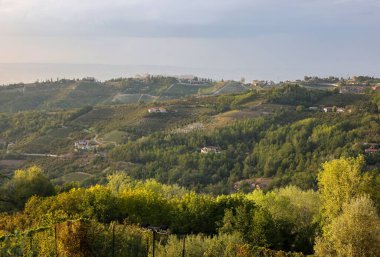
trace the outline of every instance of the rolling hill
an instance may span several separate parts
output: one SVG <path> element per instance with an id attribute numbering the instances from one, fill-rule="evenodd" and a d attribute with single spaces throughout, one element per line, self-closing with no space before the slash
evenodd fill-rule
<path id="1" fill-rule="evenodd" d="M 154 178 L 164 183 L 177 184 L 200 191 L 216 193 L 229 193 L 237 181 L 258 177 L 270 177 L 273 185 L 294 184 L 306 188 L 315 187 L 315 175 L 321 162 L 344 155 L 353 156 L 366 153 L 362 142 L 378 143 L 379 121 L 373 106 L 376 96 L 369 94 L 339 94 L 333 91 L 313 90 L 293 85 L 257 91 L 253 90 L 241 93 L 235 92 L 245 90 L 245 86 L 237 82 L 223 82 L 195 85 L 175 83 L 168 78 L 155 81 L 120 80 L 101 83 L 94 81 L 66 81 L 60 85 L 33 85 L 25 90 L 20 85 L 1 89 L 0 97 L 11 93 L 21 98 L 28 96 L 30 101 L 11 102 L 14 110 L 34 106 L 34 111 L 2 112 L 0 120 L 0 143 L 5 142 L 0 145 L 1 173 L 8 174 L 14 170 L 14 163 L 23 168 L 35 163 L 45 170 L 50 178 L 59 184 L 76 181 L 88 185 L 98 182 L 114 171 L 122 171 L 137 179 Z M 323 113 L 321 107 L 316 111 L 310 111 L 307 107 L 324 105 L 346 107 L 347 113 Z M 200 149 L 206 146 L 215 146 L 221 149 L 219 155 L 202 155 Z M 74 148 L 74 142 L 84 141 L 95 147 L 83 151 Z M 165 113 L 148 113 L 149 108 L 158 107 L 165 109 Z M 376 156 L 368 156 L 368 164 L 377 164 Z M 23 154 L 44 154 L 58 157 L 32 156 Z M 35 103 L 36 99 L 45 99 L 45 104 Z M 3 111 L 10 106 L 2 104 Z M 85 176 L 78 176 L 74 174 L 90 174 Z"/>

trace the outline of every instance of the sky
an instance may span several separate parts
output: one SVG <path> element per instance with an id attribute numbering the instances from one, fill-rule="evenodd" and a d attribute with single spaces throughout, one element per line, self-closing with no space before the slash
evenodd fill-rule
<path id="1" fill-rule="evenodd" d="M 60 76 L 92 76 L 107 79 L 111 76 L 130 76 L 134 73 L 193 74 L 221 79 L 237 79 L 244 77 L 249 80 L 255 79 L 280 80 L 303 78 L 304 75 L 328 76 L 332 75 L 343 77 L 358 75 L 380 76 L 380 0 L 110 0 L 0 0 L 0 83 L 4 83 Z"/>

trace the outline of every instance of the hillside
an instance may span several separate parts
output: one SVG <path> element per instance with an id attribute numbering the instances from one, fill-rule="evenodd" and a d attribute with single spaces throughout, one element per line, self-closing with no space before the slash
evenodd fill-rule
<path id="1" fill-rule="evenodd" d="M 221 89 L 219 84 L 212 82 L 211 80 L 201 79 L 195 81 L 191 80 L 181 80 L 173 77 L 151 76 L 141 78 L 121 78 L 103 82 L 99 82 L 92 78 L 72 80 L 63 79 L 56 81 L 52 81 L 38 82 L 30 84 L 20 84 L 0 87 L 0 112 L 15 112 L 29 110 L 44 110 L 48 111 L 73 108 L 79 108 L 88 105 L 100 105 L 104 104 L 111 105 L 155 102 L 192 96 L 197 96 L 238 93 L 248 91 L 249 87 L 243 85 L 237 82 L 228 82 Z"/>
<path id="2" fill-rule="evenodd" d="M 9 174 L 14 168 L 37 164 L 48 171 L 48 176 L 59 184 L 76 181 L 84 185 L 95 183 L 114 171 L 123 171 L 137 179 L 154 178 L 163 183 L 176 183 L 195 190 L 214 193 L 227 193 L 235 191 L 237 183 L 247 179 L 270 178 L 270 187 L 292 184 L 305 188 L 314 188 L 316 175 L 321 162 L 342 156 L 355 156 L 365 153 L 366 146 L 362 143 L 379 143 L 379 121 L 374 107 L 375 95 L 365 94 L 342 94 L 321 90 L 312 90 L 293 85 L 239 94 L 208 95 L 153 102 L 143 101 L 132 104 L 106 104 L 110 98 L 107 92 L 112 92 L 120 82 L 113 82 L 113 90 L 103 89 L 104 95 L 99 96 L 98 88 L 106 87 L 98 83 L 80 82 L 67 93 L 49 98 L 57 104 L 64 98 L 67 105 L 73 105 L 81 99 L 79 91 L 87 92 L 88 87 L 95 87 L 94 91 L 89 90 L 83 102 L 93 104 L 100 99 L 94 107 L 87 105 L 79 109 L 58 109 L 54 112 L 41 110 L 2 114 L 0 139 L 9 145 L 2 150 L 2 174 Z M 335 106 L 346 109 L 344 113 L 324 113 L 321 106 Z M 212 145 L 220 149 L 219 154 L 202 154 L 200 149 Z M 74 142 L 86 141 L 86 150 L 74 149 Z M 367 155 L 368 165 L 376 164 L 378 159 L 375 155 Z M 165 113 L 148 113 L 149 108 L 156 107 L 164 108 Z M 214 85 L 220 92 L 227 86 L 231 86 L 231 82 Z M 6 164 L 13 159 L 19 161 L 17 166 Z M 167 91 L 174 95 L 175 84 L 163 93 Z M 314 106 L 320 106 L 318 111 L 308 110 Z M 78 171 L 85 173 L 79 176 L 74 176 Z M 191 85 L 181 85 L 186 88 Z"/>
<path id="3" fill-rule="evenodd" d="M 376 78 L 361 76 L 346 80 L 333 77 L 326 78 L 310 77 L 305 76 L 305 80 L 290 81 L 275 83 L 271 81 L 254 81 L 250 83 L 245 83 L 233 81 L 213 81 L 209 79 L 196 77 L 185 79 L 178 77 L 153 76 L 148 75 L 143 77 L 139 76 L 132 78 L 119 78 L 101 82 L 93 78 L 51 80 L 26 84 L 17 84 L 0 87 L 0 112 L 15 112 L 29 110 L 36 110 L 53 111 L 74 108 L 80 108 L 87 105 L 95 106 L 100 105 L 115 105 L 159 102 L 190 97 L 204 97 L 221 95 L 240 94 L 253 90 L 262 91 L 269 91 L 285 85 L 297 85 L 307 89 L 325 92 L 334 91 L 343 93 L 344 95 L 369 93 L 380 81 Z"/>

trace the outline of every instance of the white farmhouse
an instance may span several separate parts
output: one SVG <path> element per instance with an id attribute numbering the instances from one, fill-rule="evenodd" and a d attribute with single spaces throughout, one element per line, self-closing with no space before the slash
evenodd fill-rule
<path id="1" fill-rule="evenodd" d="M 215 153 L 219 153 L 221 152 L 219 147 L 211 146 L 206 146 L 208 147 L 204 147 L 201 149 L 201 153 L 204 154 Z"/>

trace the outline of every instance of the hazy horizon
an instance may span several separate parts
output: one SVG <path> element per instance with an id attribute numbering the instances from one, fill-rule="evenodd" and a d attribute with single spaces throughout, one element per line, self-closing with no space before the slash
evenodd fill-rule
<path id="1" fill-rule="evenodd" d="M 283 73 L 264 74 L 254 77 L 249 75 L 249 73 L 244 73 L 243 70 L 229 70 L 206 68 L 182 67 L 151 65 L 125 65 L 117 64 L 113 65 L 109 64 L 81 64 L 59 63 L 0 63 L 0 85 L 4 85 L 22 83 L 32 83 L 37 81 L 41 81 L 61 79 L 79 79 L 87 77 L 93 77 L 100 81 L 104 81 L 121 77 L 133 77 L 146 74 L 155 75 L 171 76 L 192 75 L 204 78 L 210 78 L 214 80 L 239 80 L 243 78 L 248 82 L 255 80 L 265 80 L 279 82 L 281 81 L 303 79 L 305 75 L 312 76 L 326 77 L 331 76 L 347 78 L 354 76 L 376 76 L 376 75 L 363 72 L 361 73 L 349 73 L 332 74 L 328 73 L 320 74 L 313 73 L 303 74 L 293 74 L 293 76 L 285 76 Z"/>

